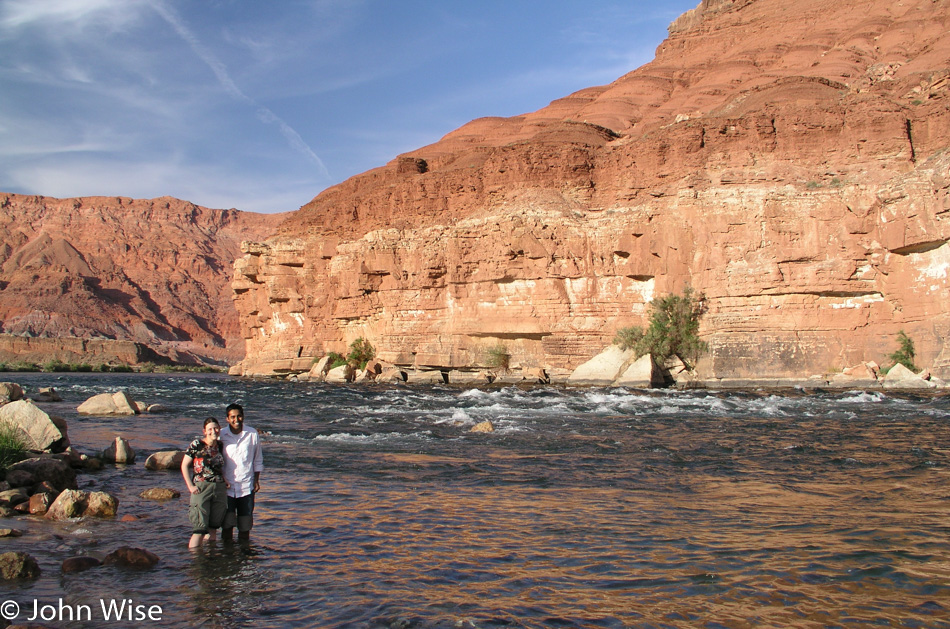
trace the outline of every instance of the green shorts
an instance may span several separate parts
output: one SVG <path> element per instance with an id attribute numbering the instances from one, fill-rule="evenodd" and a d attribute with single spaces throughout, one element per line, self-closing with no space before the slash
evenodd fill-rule
<path id="1" fill-rule="evenodd" d="M 196 485 L 199 490 L 197 494 L 190 494 L 189 520 L 192 526 L 193 534 L 207 534 L 210 529 L 216 529 L 222 526 L 227 508 L 227 489 L 224 482 L 216 482 L 196 481 Z"/>

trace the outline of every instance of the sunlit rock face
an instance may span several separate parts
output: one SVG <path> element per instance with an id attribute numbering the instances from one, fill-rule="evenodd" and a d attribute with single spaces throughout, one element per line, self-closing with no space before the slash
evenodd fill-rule
<path id="1" fill-rule="evenodd" d="M 232 282 L 247 349 L 242 373 L 272 373 L 365 336 L 384 359 L 402 365 L 464 369 L 484 366 L 491 348 L 503 343 L 514 366 L 541 366 L 563 374 L 602 350 L 620 327 L 644 323 L 650 299 L 692 287 L 706 296 L 702 333 L 712 349 L 698 366 L 705 378 L 801 376 L 873 360 L 886 365 L 902 329 L 916 342 L 918 363 L 944 376 L 950 369 L 947 275 L 950 268 L 950 62 L 950 0 L 710 0 L 676 20 L 652 62 L 605 86 L 583 90 L 524 116 L 475 120 L 439 140 L 327 190 L 286 220 L 274 238 L 245 245 Z"/>
<path id="2" fill-rule="evenodd" d="M 166 358 L 188 363 L 232 363 L 243 358 L 244 344 L 229 288 L 233 262 L 240 254 L 241 239 L 269 236 L 283 217 L 227 210 L 213 210 L 172 198 L 142 200 L 114 197 L 93 197 L 61 199 L 0 193 L 0 339 L 0 359 L 5 361 L 26 360 L 38 362 L 55 359 L 71 362 L 136 362 Z"/>

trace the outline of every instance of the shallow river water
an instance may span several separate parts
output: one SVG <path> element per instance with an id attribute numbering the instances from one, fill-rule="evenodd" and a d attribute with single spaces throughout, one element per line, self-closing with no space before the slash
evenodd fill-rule
<path id="1" fill-rule="evenodd" d="M 119 512 L 145 516 L 138 521 L 82 520 L 59 523 L 23 517 L 0 522 L 24 531 L 24 537 L 0 539 L 0 551 L 22 549 L 36 557 L 44 573 L 34 582 L 0 585 L 0 611 L 13 600 L 23 623 L 39 609 L 47 615 L 33 621 L 52 627 L 478 627 L 950 627 L 950 396 L 834 391 L 652 391 L 554 388 L 366 387 L 242 380 L 219 376 L 5 374 L 29 390 L 53 385 L 65 400 L 42 408 L 67 420 L 72 443 L 85 453 L 100 450 L 120 433 L 140 452 L 136 464 L 78 476 L 80 488 L 105 490 L 120 498 Z M 246 422 L 261 432 L 266 460 L 250 546 L 217 544 L 192 554 L 187 548 L 187 493 L 179 473 L 145 471 L 143 458 L 152 451 L 185 447 L 209 414 L 224 420 L 224 407 L 234 400 L 246 405 Z M 68 556 L 103 555 L 122 545 L 144 547 L 162 557 L 157 567 L 141 572 L 106 566 L 64 576 L 59 567 Z M 166 413 L 125 418 L 79 417 L 76 406 L 96 393 L 121 389 L 144 402 L 168 406 Z M 140 611 L 157 605 L 161 619 L 104 617 L 108 607 L 124 603 Z M 137 497 L 150 486 L 182 490 L 182 499 L 159 504 Z M 497 431 L 478 435 L 468 429 L 487 418 Z"/>

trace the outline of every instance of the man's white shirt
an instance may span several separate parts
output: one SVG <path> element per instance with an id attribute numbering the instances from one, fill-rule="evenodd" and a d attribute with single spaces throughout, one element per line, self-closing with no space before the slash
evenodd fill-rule
<path id="1" fill-rule="evenodd" d="M 244 425 L 241 433 L 235 434 L 228 428 L 221 431 L 220 439 L 224 447 L 225 464 L 225 478 L 229 485 L 228 495 L 235 498 L 246 496 L 252 493 L 254 485 L 254 473 L 263 471 L 263 458 L 258 433 L 254 428 Z"/>

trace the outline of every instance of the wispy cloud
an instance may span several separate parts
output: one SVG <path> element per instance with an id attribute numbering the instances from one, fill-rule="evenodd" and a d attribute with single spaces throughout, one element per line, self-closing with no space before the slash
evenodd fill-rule
<path id="1" fill-rule="evenodd" d="M 138 21 L 140 13 L 145 6 L 142 0 L 5 0 L 0 6 L 0 31 L 8 31 L 26 27 L 35 27 L 56 30 L 59 37 L 69 37 L 79 30 L 92 25 L 109 30 L 119 30 Z M 61 29 L 61 25 L 71 25 L 72 29 Z"/>
<path id="2" fill-rule="evenodd" d="M 199 39 L 185 24 L 178 14 L 169 6 L 160 0 L 149 0 L 152 7 L 175 31 L 190 47 L 199 58 L 210 68 L 225 91 L 234 98 L 255 108 L 259 119 L 266 124 L 275 124 L 284 138 L 289 142 L 290 146 L 316 164 L 322 177 L 329 179 L 329 172 L 320 158 L 294 129 L 267 107 L 259 104 L 241 90 L 231 77 L 226 67 Z"/>

